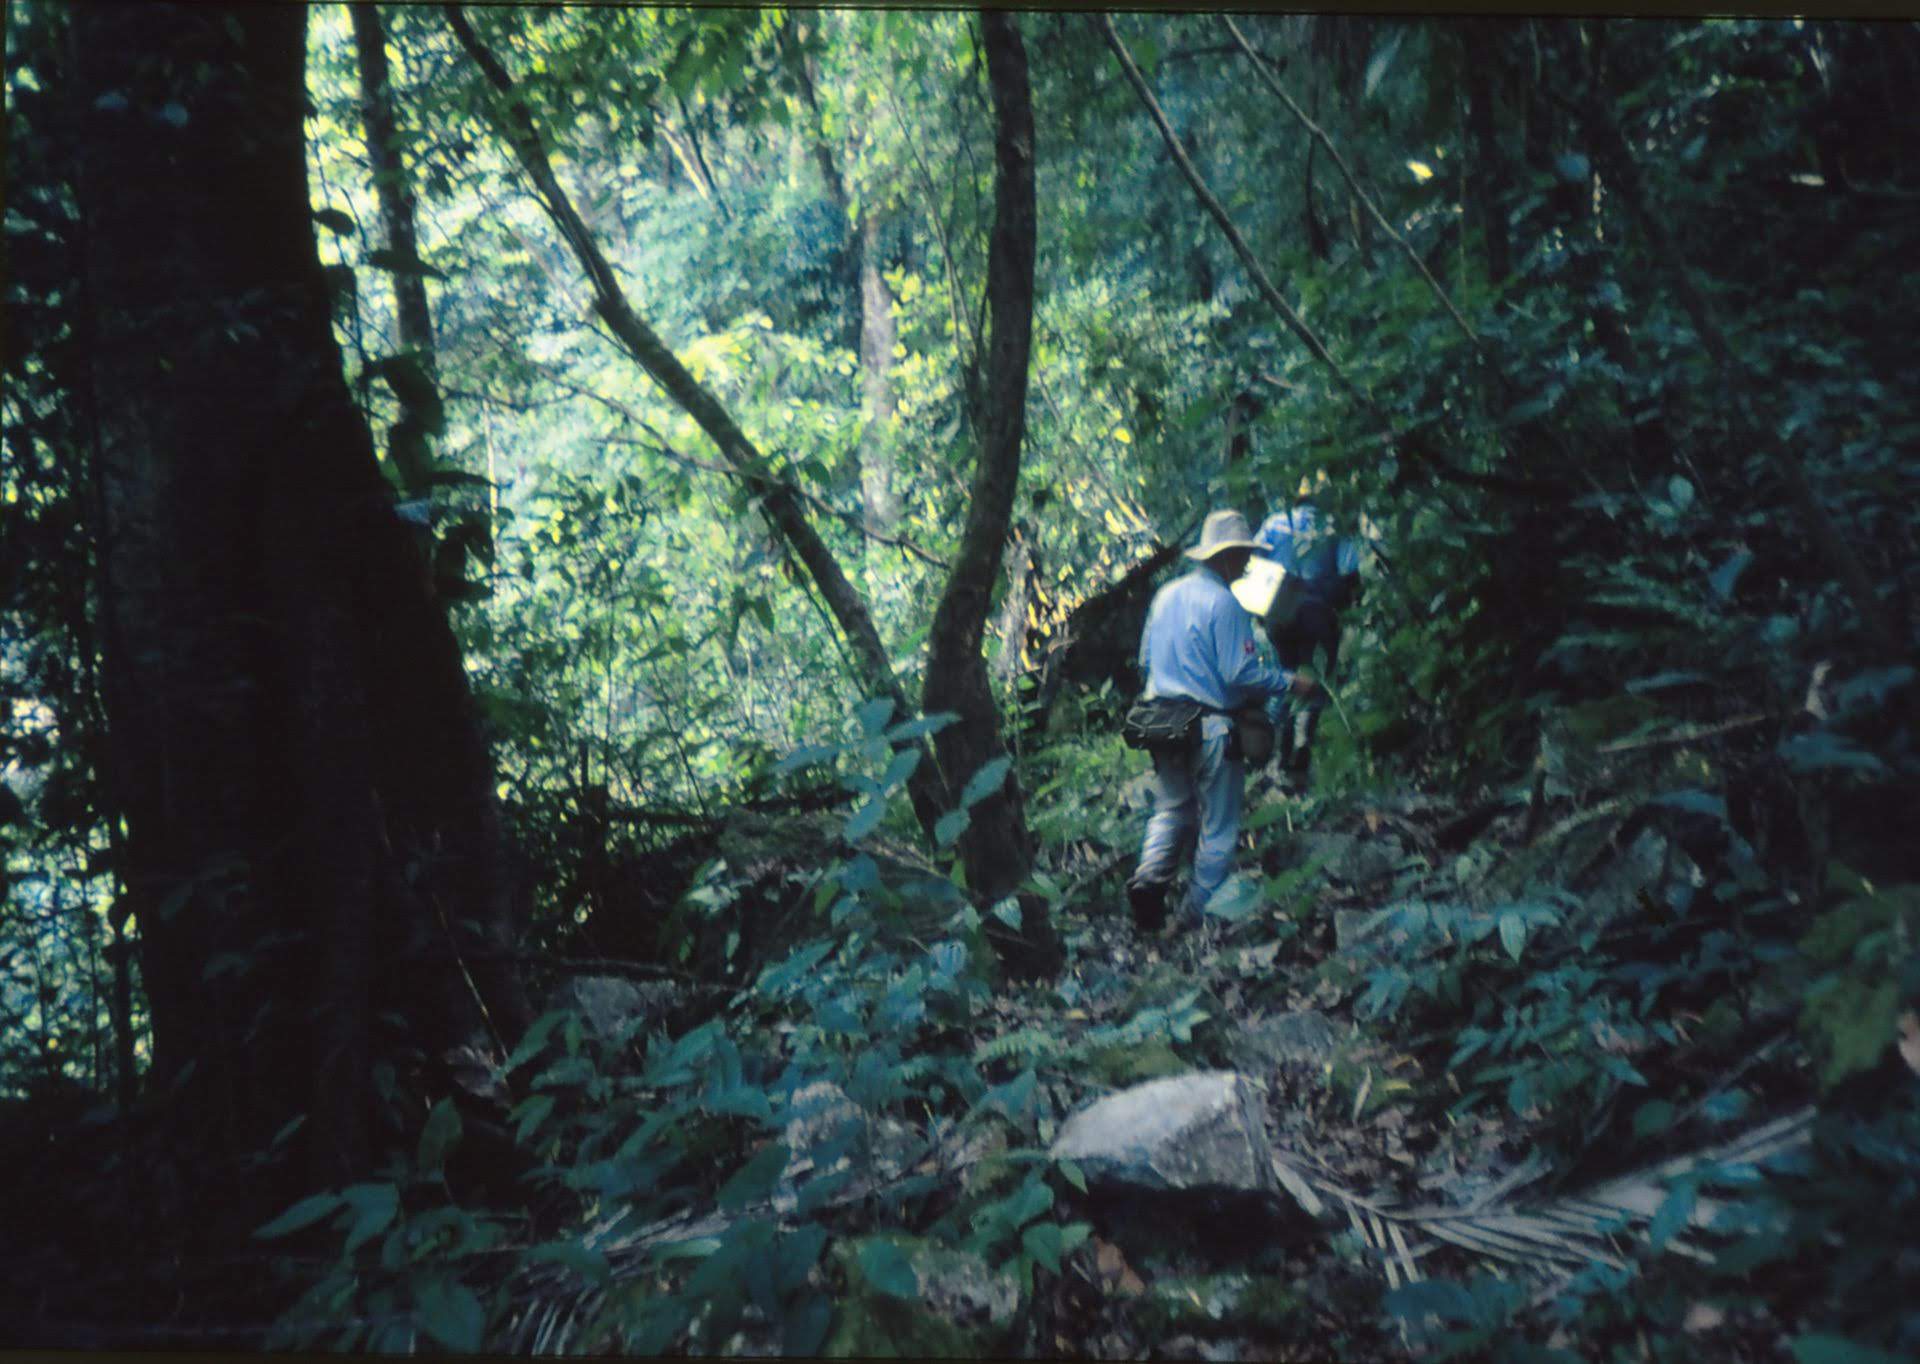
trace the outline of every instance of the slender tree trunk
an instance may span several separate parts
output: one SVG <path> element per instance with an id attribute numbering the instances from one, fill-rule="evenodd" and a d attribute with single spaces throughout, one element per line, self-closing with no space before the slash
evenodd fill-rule
<path id="1" fill-rule="evenodd" d="M 147 2 L 84 5 L 72 14 L 78 195 L 85 238 L 84 307 L 102 518 L 98 580 L 110 741 L 129 836 L 127 877 L 154 1031 L 156 1089 L 170 1090 L 221 1195 L 205 1199 L 208 1235 L 236 1234 L 285 1194 L 244 1162 L 302 1115 L 307 1179 L 335 1183 L 368 1170 L 373 1150 L 372 1061 L 413 1048 L 436 1054 L 490 1021 L 503 1037 L 523 1025 L 528 1011 L 508 962 L 513 909 L 491 771 L 456 644 L 377 467 L 369 433 L 344 383 L 311 223 L 303 150 L 304 10 L 274 5 L 225 10 Z"/>
<path id="2" fill-rule="evenodd" d="M 862 380 L 863 425 L 860 446 L 860 464 L 864 520 L 869 533 L 890 534 L 898 525 L 903 507 L 894 486 L 890 437 L 895 423 L 896 409 L 891 373 L 898 328 L 892 313 L 894 299 L 880 271 L 878 260 L 878 228 L 874 216 L 863 211 L 859 225 L 860 365 Z"/>
<path id="3" fill-rule="evenodd" d="M 795 43 L 790 16 L 784 33 L 786 58 L 797 75 L 801 96 L 813 120 L 807 141 L 841 230 L 850 304 L 847 315 L 859 352 L 864 422 L 859 446 L 864 525 L 869 532 L 891 533 L 900 520 L 901 502 L 894 488 L 888 440 L 896 412 L 890 373 L 898 330 L 892 314 L 893 299 L 878 266 L 878 218 L 863 207 L 856 223 L 849 223 L 850 202 L 841 168 L 819 123 L 820 109 L 811 64 Z"/>
<path id="4" fill-rule="evenodd" d="M 963 538 L 931 627 L 923 710 L 956 712 L 962 721 L 943 730 L 934 740 L 943 768 L 957 782 L 1006 754 L 982 650 L 985 624 L 1011 521 L 1023 442 L 1030 352 L 1036 237 L 1033 118 L 1026 56 L 1013 16 L 989 9 L 981 14 L 989 84 L 996 118 L 995 216 L 989 251 L 987 289 L 990 326 L 983 391 L 991 397 L 973 415 L 978 453 Z M 1016 893 L 1030 871 L 1033 851 L 1016 774 L 1009 769 L 1005 782 L 975 806 L 959 845 L 970 889 L 982 902 L 992 905 Z M 1022 895 L 1017 930 L 990 916 L 986 929 L 1009 970 L 1036 976 L 1057 970 L 1061 950 L 1043 898 Z"/>
<path id="5" fill-rule="evenodd" d="M 414 195 L 400 153 L 401 142 L 392 97 L 385 33 L 376 4 L 350 5 L 359 69 L 362 117 L 387 250 L 399 262 L 419 261 Z M 437 395 L 431 391 L 436 381 L 436 350 L 424 274 L 414 270 L 392 269 L 399 347 L 419 364 L 426 389 L 403 381 L 394 385 L 403 412 L 387 442 L 410 496 L 425 496 L 430 491 L 428 437 L 438 432 L 441 420 Z"/>
<path id="6" fill-rule="evenodd" d="M 1474 142 L 1469 204 L 1480 228 L 1490 283 L 1501 286 L 1511 273 L 1511 250 L 1507 208 L 1510 181 L 1507 160 L 1499 146 L 1497 131 L 1499 120 L 1492 53 L 1504 35 L 1507 21 L 1477 17 L 1463 22 L 1459 32 L 1463 42 L 1469 131 Z"/>

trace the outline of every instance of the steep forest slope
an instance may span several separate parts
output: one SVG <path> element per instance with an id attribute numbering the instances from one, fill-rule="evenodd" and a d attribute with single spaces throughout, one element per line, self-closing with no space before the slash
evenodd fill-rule
<path id="1" fill-rule="evenodd" d="M 1259 1358 L 1899 1359 L 1920 1351 L 1920 913 L 1916 653 L 1920 181 L 1906 96 L 1920 74 L 1913 23 L 375 6 L 8 6 L 5 425 L 0 491 L 0 1343 L 23 1346 Z M 1211 507 L 1262 517 L 1307 491 L 1366 547 L 1307 787 L 1251 772 L 1238 874 L 1191 933 L 1137 933 L 1123 891 L 1149 805 L 1144 760 L 1117 736 L 1146 605 Z"/>

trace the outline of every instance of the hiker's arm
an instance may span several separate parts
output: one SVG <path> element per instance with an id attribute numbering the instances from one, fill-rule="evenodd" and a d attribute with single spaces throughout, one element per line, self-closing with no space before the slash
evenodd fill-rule
<path id="1" fill-rule="evenodd" d="M 1284 694 L 1293 680 L 1292 673 L 1264 661 L 1255 644 L 1248 617 L 1238 604 L 1229 600 L 1229 605 L 1218 611 L 1211 622 L 1215 657 L 1221 661 L 1223 689 L 1230 703 L 1237 706 L 1258 697 Z"/>

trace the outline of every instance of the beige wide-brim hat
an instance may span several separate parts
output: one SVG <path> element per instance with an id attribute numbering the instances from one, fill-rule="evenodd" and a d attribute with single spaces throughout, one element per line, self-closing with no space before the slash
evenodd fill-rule
<path id="1" fill-rule="evenodd" d="M 1199 544 L 1184 551 L 1185 557 L 1204 562 L 1222 552 L 1230 550 L 1254 550 L 1259 547 L 1253 539 L 1250 524 L 1240 512 L 1228 508 L 1210 512 L 1204 523 Z"/>

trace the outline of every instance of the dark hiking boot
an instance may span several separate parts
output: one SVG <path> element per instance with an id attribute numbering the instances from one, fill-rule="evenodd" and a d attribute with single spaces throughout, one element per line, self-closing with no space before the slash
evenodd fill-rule
<path id="1" fill-rule="evenodd" d="M 1152 882 L 1129 882 L 1127 892 L 1135 929 L 1142 933 L 1158 932 L 1166 920 L 1166 902 L 1169 888 L 1166 883 Z"/>

